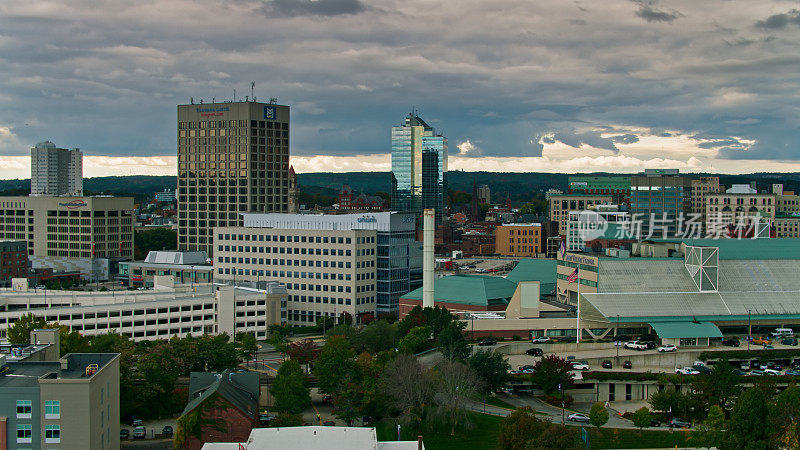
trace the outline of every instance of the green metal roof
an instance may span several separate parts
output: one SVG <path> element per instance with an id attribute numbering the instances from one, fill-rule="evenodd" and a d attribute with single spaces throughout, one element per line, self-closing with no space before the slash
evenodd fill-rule
<path id="1" fill-rule="evenodd" d="M 555 292 L 556 283 L 557 261 L 552 259 L 521 259 L 514 269 L 506 275 L 506 279 L 511 281 L 517 284 L 524 281 L 540 281 L 540 292 L 541 296 L 549 295 Z"/>
<path id="2" fill-rule="evenodd" d="M 497 276 L 456 274 L 436 279 L 434 285 L 434 301 L 462 304 L 486 306 L 500 304 L 507 304 L 516 289 L 517 283 Z M 422 287 L 401 296 L 405 299 L 422 300 Z"/>
<path id="3" fill-rule="evenodd" d="M 718 327 L 714 324 L 710 322 L 702 322 L 683 321 L 679 322 L 649 322 L 660 338 L 721 338 L 722 334 Z"/>
<path id="4" fill-rule="evenodd" d="M 687 245 L 696 246 L 719 247 L 719 260 L 772 260 L 797 259 L 800 254 L 800 239 L 786 238 L 740 239 L 722 238 L 724 239 L 688 239 L 682 240 L 656 239 L 655 242 L 683 242 Z"/>

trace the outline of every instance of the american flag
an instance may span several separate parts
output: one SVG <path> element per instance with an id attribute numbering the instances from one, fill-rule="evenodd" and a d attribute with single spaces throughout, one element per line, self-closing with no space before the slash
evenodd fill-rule
<path id="1" fill-rule="evenodd" d="M 574 282 L 578 279 L 578 268 L 576 268 L 567 278 L 568 284 L 570 284 Z"/>

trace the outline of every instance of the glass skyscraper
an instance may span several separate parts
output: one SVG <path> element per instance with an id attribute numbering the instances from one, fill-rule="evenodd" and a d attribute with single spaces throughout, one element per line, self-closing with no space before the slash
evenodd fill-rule
<path id="1" fill-rule="evenodd" d="M 435 209 L 436 225 L 441 224 L 444 210 L 444 198 L 447 188 L 447 138 L 439 134 L 413 111 L 405 119 L 401 126 L 392 127 L 392 210 L 416 213 L 419 219 L 423 210 L 430 208 Z"/>

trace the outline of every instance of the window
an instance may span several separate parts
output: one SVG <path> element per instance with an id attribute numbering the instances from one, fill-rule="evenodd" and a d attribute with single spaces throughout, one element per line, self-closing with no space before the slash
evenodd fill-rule
<path id="1" fill-rule="evenodd" d="M 17 427 L 17 443 L 32 443 L 32 425 L 28 424 L 18 424 Z"/>
<path id="2" fill-rule="evenodd" d="M 60 425 L 45 425 L 45 443 L 60 443 Z"/>
<path id="3" fill-rule="evenodd" d="M 45 403 L 45 419 L 56 419 L 60 418 L 60 400 L 46 400 Z"/>
<path id="4" fill-rule="evenodd" d="M 16 418 L 25 418 L 30 419 L 32 416 L 32 401 L 28 400 L 16 400 Z"/>

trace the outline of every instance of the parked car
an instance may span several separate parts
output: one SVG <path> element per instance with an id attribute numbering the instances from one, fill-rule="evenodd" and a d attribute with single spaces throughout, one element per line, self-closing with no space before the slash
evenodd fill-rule
<path id="1" fill-rule="evenodd" d="M 510 375 L 518 375 L 522 373 L 520 370 L 509 370 L 508 373 Z"/>
<path id="2" fill-rule="evenodd" d="M 330 395 L 325 395 L 324 397 L 323 395 L 322 402 L 324 404 L 332 404 L 333 402 L 333 397 Z"/>
<path id="3" fill-rule="evenodd" d="M 174 433 L 173 428 L 172 426 L 168 425 L 167 425 L 163 427 L 162 432 L 162 436 L 165 438 L 172 438 Z"/>
<path id="4" fill-rule="evenodd" d="M 800 370 L 800 361 L 792 361 L 790 365 L 792 369 L 799 370 Z"/>
<path id="5" fill-rule="evenodd" d="M 652 419 L 651 418 L 650 427 L 660 427 L 661 425 L 661 424 L 658 420 Z"/>
<path id="6" fill-rule="evenodd" d="M 687 367 L 678 368 L 675 370 L 676 374 L 691 375 L 701 374 L 700 373 L 695 367 L 691 367 L 687 366 Z"/>
<path id="7" fill-rule="evenodd" d="M 624 345 L 625 344 L 621 341 L 614 341 L 614 347 L 620 347 Z"/>
<path id="8" fill-rule="evenodd" d="M 584 361 L 577 361 L 572 363 L 572 369 L 575 370 L 581 370 L 579 371 L 589 370 L 589 367 L 588 362 Z"/>
<path id="9" fill-rule="evenodd" d="M 133 419 L 131 425 L 135 427 L 143 426 L 143 423 L 141 419 Z"/>
<path id="10" fill-rule="evenodd" d="M 772 343 L 771 339 L 764 337 L 757 337 L 752 340 L 752 344 L 759 345 L 767 345 Z"/>
<path id="11" fill-rule="evenodd" d="M 646 350 L 648 346 L 644 343 L 637 341 L 629 341 L 624 344 L 624 348 L 629 349 L 640 350 Z"/>
<path id="12" fill-rule="evenodd" d="M 778 371 L 779 371 L 783 370 L 783 366 L 781 364 L 775 363 L 773 367 L 772 368 Z"/>
<path id="13" fill-rule="evenodd" d="M 673 352 L 677 351 L 677 347 L 673 344 L 665 344 L 657 348 L 658 352 Z"/>
<path id="14" fill-rule="evenodd" d="M 741 341 L 738 339 L 726 339 L 722 341 L 722 345 L 725 346 L 734 347 L 738 347 L 741 345 Z"/>
<path id="15" fill-rule="evenodd" d="M 763 376 L 764 374 L 764 370 L 758 369 L 753 369 L 750 371 L 750 375 L 753 376 Z"/>
<path id="16" fill-rule="evenodd" d="M 136 439 L 144 439 L 146 436 L 146 430 L 144 426 L 138 426 L 134 428 L 133 433 L 133 438 Z"/>
<path id="17" fill-rule="evenodd" d="M 586 414 L 580 413 L 573 413 L 568 416 L 568 420 L 574 422 L 582 422 L 589 423 L 589 418 Z"/>
<path id="18" fill-rule="evenodd" d="M 623 362 L 623 368 L 628 369 L 632 369 L 632 362 L 629 360 L 627 360 Z"/>
<path id="19" fill-rule="evenodd" d="M 789 337 L 794 335 L 794 331 L 790 328 L 778 328 L 769 334 L 776 338 L 785 337 Z"/>
<path id="20" fill-rule="evenodd" d="M 689 428 L 691 427 L 691 423 L 682 419 L 678 418 L 672 418 L 669 424 L 670 428 Z"/>
<path id="21" fill-rule="evenodd" d="M 734 368 L 732 372 L 734 375 L 743 376 L 747 375 L 747 372 L 743 370 Z"/>
<path id="22" fill-rule="evenodd" d="M 275 416 L 268 413 L 260 413 L 259 416 L 259 422 L 263 425 L 267 425 L 276 418 Z"/>
<path id="23" fill-rule="evenodd" d="M 540 348 L 531 348 L 526 351 L 526 354 L 530 356 L 543 356 L 543 350 Z"/>
<path id="24" fill-rule="evenodd" d="M 531 370 L 535 368 L 534 367 L 533 365 L 522 365 L 524 366 L 519 366 L 518 369 L 519 371 L 523 371 L 527 369 Z"/>
<path id="25" fill-rule="evenodd" d="M 796 376 L 800 376 L 800 370 L 793 369 L 789 369 L 785 371 L 785 375 Z"/>
<path id="26" fill-rule="evenodd" d="M 611 360 L 604 360 L 601 365 L 602 367 L 603 368 L 610 369 L 613 367 L 612 362 Z"/>
<path id="27" fill-rule="evenodd" d="M 697 372 L 702 373 L 708 374 L 712 372 L 712 370 L 706 366 L 704 365 L 695 365 L 691 367 L 697 371 Z"/>
<path id="28" fill-rule="evenodd" d="M 765 375 L 775 375 L 773 376 L 781 375 L 781 372 L 777 370 L 768 368 L 766 369 L 763 370 L 763 371 Z"/>
<path id="29" fill-rule="evenodd" d="M 120 429 L 120 439 L 124 440 L 125 439 L 129 439 L 130 435 L 130 431 L 127 429 Z"/>
<path id="30" fill-rule="evenodd" d="M 535 343 L 533 344 L 540 343 L 548 343 L 551 341 L 550 337 L 544 336 L 540 336 L 542 337 L 535 337 L 531 339 L 531 343 Z"/>
<path id="31" fill-rule="evenodd" d="M 763 347 L 764 350 L 770 350 L 774 349 L 774 346 L 771 344 L 765 344 Z"/>
<path id="32" fill-rule="evenodd" d="M 325 426 L 336 426 L 335 422 L 330 420 L 326 421 L 324 421 L 323 424 Z"/>
<path id="33" fill-rule="evenodd" d="M 566 358 L 567 361 L 571 361 L 575 360 L 576 357 L 573 355 L 568 355 Z"/>
<path id="34" fill-rule="evenodd" d="M 479 342 L 480 347 L 481 346 L 491 346 L 496 345 L 498 341 L 494 338 L 488 337 L 489 338 L 485 338 Z"/>
<path id="35" fill-rule="evenodd" d="M 798 344 L 798 339 L 793 337 L 791 338 L 785 338 L 781 340 L 781 344 L 791 346 L 797 346 Z"/>
<path id="36" fill-rule="evenodd" d="M 747 371 L 751 369 L 751 366 L 749 362 L 744 362 L 740 364 L 740 369 L 743 371 Z"/>

